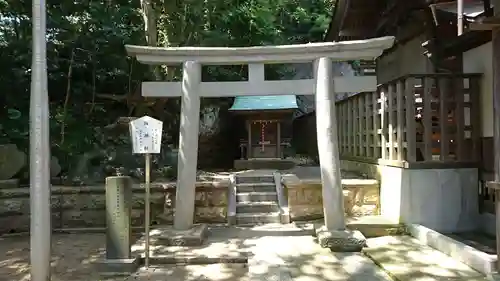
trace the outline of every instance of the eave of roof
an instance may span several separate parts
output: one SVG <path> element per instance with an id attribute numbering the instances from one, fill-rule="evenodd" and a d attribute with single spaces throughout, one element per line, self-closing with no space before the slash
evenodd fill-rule
<path id="1" fill-rule="evenodd" d="M 349 0 L 337 0 L 334 6 L 332 13 L 332 18 L 330 22 L 329 26 L 324 38 L 324 42 L 330 42 L 337 41 L 339 37 L 340 30 L 342 26 L 345 16 L 347 12 L 347 8 L 349 7 Z"/>
<path id="2" fill-rule="evenodd" d="M 240 111 L 263 110 L 277 110 L 294 109 L 298 109 L 297 99 L 295 95 L 280 95 L 278 96 L 240 96 L 236 97 L 233 104 L 229 110 L 232 111 Z"/>

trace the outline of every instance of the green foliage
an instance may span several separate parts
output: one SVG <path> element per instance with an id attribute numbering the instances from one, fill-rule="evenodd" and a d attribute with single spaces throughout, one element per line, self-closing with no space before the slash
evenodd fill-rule
<path id="1" fill-rule="evenodd" d="M 139 1 L 108 0 L 57 1 L 51 0 L 47 4 L 47 49 L 48 83 L 51 107 L 51 140 L 53 151 L 61 160 L 65 167 L 75 157 L 106 141 L 101 128 L 114 122 L 118 117 L 143 114 L 138 105 L 123 97 L 129 97 L 140 92 L 140 82 L 153 77 L 150 69 L 128 58 L 124 49 L 125 44 L 146 45 L 144 22 Z M 157 26 L 159 46 L 242 46 L 303 43 L 321 41 L 328 24 L 333 5 L 331 0 L 242 0 L 168 1 L 153 0 Z M 0 100 L 2 107 L 0 127 L 0 143 L 14 142 L 24 150 L 28 150 L 29 116 L 29 104 L 32 37 L 31 0 L 0 0 L 0 80 L 3 90 Z M 175 128 L 178 123 L 178 101 L 171 100 L 160 106 L 156 104 L 146 104 L 151 115 L 164 119 L 166 128 Z M 239 80 L 243 74 L 240 67 L 222 68 L 207 68 L 205 75 L 211 80 Z M 210 106 L 214 103 L 228 104 L 227 100 L 205 102 L 203 106 Z M 275 67 L 276 76 L 282 76 L 288 70 Z"/>

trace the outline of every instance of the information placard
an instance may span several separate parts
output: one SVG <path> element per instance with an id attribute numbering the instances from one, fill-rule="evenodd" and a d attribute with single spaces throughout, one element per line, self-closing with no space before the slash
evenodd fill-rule
<path id="1" fill-rule="evenodd" d="M 148 116 L 144 116 L 134 120 L 129 123 L 130 134 L 132 141 L 132 147 L 133 153 L 140 154 L 156 154 L 160 153 L 161 148 L 162 128 L 162 121 L 153 118 Z"/>

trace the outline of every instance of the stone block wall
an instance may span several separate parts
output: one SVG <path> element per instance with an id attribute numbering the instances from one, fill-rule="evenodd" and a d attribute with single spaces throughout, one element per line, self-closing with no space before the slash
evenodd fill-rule
<path id="1" fill-rule="evenodd" d="M 105 186 L 53 186 L 51 196 L 52 218 L 52 228 L 56 229 L 73 228 L 85 228 L 102 227 L 106 226 L 105 201 Z M 29 230 L 30 222 L 30 187 L 19 187 L 17 188 L 0 188 L 0 234 L 24 232 Z M 197 182 L 196 187 L 195 212 L 195 222 L 226 222 L 228 183 L 223 181 L 209 182 Z M 152 224 L 167 224 L 172 223 L 174 210 L 175 196 L 175 183 L 153 183 L 151 187 L 151 212 Z M 143 185 L 133 185 L 132 226 L 144 226 L 144 198 L 145 190 Z"/>
<path id="2" fill-rule="evenodd" d="M 367 177 L 369 178 L 376 179 L 380 182 L 381 178 L 379 169 L 380 171 L 379 165 L 375 164 L 360 162 L 356 161 L 342 160 L 340 162 L 341 166 L 341 170 L 349 171 L 354 172 Z"/>
<path id="3" fill-rule="evenodd" d="M 288 205 L 292 221 L 308 220 L 321 218 L 323 217 L 322 192 L 322 187 L 320 179 L 315 179 L 301 180 L 291 175 L 285 175 L 283 178 L 283 183 L 288 200 Z M 376 180 L 364 179 L 343 179 L 342 182 L 344 197 L 344 204 L 345 214 L 352 217 L 354 216 L 375 215 L 379 214 L 380 207 L 379 198 L 379 185 Z"/>
<path id="4" fill-rule="evenodd" d="M 211 182 L 198 182 L 197 184 L 195 198 L 195 222 L 214 223 L 223 223 L 227 221 L 226 217 L 228 200 L 228 184 L 219 184 L 215 185 Z M 162 214 L 158 218 L 163 222 L 172 223 L 175 209 L 175 198 L 176 194 L 174 185 L 171 187 L 165 195 L 165 202 Z"/>

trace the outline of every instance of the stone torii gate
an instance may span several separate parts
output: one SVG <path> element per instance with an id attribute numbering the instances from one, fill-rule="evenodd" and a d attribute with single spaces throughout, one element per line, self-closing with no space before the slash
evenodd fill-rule
<path id="1" fill-rule="evenodd" d="M 142 82 L 142 95 L 146 97 L 181 97 L 181 110 L 177 186 L 174 222 L 174 229 L 187 230 L 193 227 L 196 173 L 198 148 L 200 97 L 221 97 L 255 95 L 316 95 L 317 140 L 320 159 L 325 224 L 322 237 L 327 238 L 320 242 L 324 247 L 330 247 L 329 243 L 344 243 L 338 240 L 356 240 L 356 234 L 345 231 L 345 225 L 339 156 L 337 142 L 337 130 L 334 93 L 372 91 L 376 90 L 376 76 L 332 77 L 332 61 L 367 60 L 376 58 L 393 45 L 394 37 L 382 37 L 368 40 L 273 46 L 241 47 L 237 48 L 223 47 L 174 47 L 164 48 L 126 45 L 126 49 L 129 55 L 135 57 L 140 63 L 158 65 L 183 65 L 183 75 L 182 82 Z M 315 63 L 315 79 L 265 81 L 264 64 L 281 63 Z M 249 71 L 248 81 L 236 82 L 201 82 L 201 65 L 239 65 L 248 63 Z"/>

